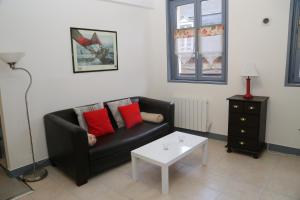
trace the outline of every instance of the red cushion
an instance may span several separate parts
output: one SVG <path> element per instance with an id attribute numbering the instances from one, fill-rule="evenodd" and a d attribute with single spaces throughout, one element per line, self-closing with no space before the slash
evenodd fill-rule
<path id="1" fill-rule="evenodd" d="M 83 115 L 86 121 L 88 127 L 88 131 L 89 133 L 94 135 L 97 137 L 109 134 L 114 133 L 114 130 L 111 124 L 106 108 L 102 109 L 88 112 L 84 112 Z"/>
<path id="2" fill-rule="evenodd" d="M 118 107 L 119 112 L 120 112 L 123 119 L 125 123 L 126 127 L 126 128 L 130 128 L 142 122 L 142 118 L 140 112 L 139 104 L 138 103 L 134 103 L 132 104 Z"/>

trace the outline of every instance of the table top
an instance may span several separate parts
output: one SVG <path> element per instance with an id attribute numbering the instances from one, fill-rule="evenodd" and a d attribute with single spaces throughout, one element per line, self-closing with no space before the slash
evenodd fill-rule
<path id="1" fill-rule="evenodd" d="M 237 95 L 227 98 L 227 100 L 233 100 L 242 101 L 257 102 L 261 102 L 266 101 L 270 98 L 269 97 L 263 96 L 253 96 L 253 98 L 251 99 L 244 99 L 243 96 L 245 95 Z"/>
<path id="2" fill-rule="evenodd" d="M 205 143 L 207 143 L 208 139 L 204 137 L 198 136 L 176 131 L 166 136 L 152 142 L 141 147 L 131 151 L 132 155 L 158 165 L 170 165 L 188 154 L 198 147 Z"/>

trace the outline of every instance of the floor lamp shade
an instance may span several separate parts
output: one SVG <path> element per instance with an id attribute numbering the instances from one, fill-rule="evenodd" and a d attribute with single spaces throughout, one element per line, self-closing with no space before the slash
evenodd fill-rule
<path id="1" fill-rule="evenodd" d="M 25 53 L 23 52 L 16 52 L 14 53 L 0 53 L 0 59 L 4 62 L 8 64 L 15 63 L 17 63 L 23 56 L 24 58 Z"/>
<path id="2" fill-rule="evenodd" d="M 246 94 L 244 96 L 245 99 L 252 99 L 253 97 L 251 93 L 251 81 L 250 77 L 255 77 L 259 76 L 256 68 L 255 64 L 249 64 L 242 67 L 240 75 L 243 77 L 247 77 L 246 80 Z"/>

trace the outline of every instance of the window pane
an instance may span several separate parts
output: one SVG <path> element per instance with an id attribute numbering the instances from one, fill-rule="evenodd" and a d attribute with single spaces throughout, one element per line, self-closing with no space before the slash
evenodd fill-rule
<path id="1" fill-rule="evenodd" d="M 215 26 L 203 27 L 199 29 L 199 33 L 198 33 L 200 38 L 199 43 L 200 52 L 202 56 L 202 74 L 207 76 L 211 75 L 216 76 L 216 75 L 221 76 L 222 74 L 222 62 L 223 42 L 224 26 L 222 25 L 217 25 Z"/>
<path id="2" fill-rule="evenodd" d="M 184 76 L 191 75 L 195 76 L 195 29 L 182 29 L 180 30 L 176 30 L 175 33 L 174 37 L 175 43 L 175 55 L 177 56 L 178 70 L 179 76 Z"/>
<path id="3" fill-rule="evenodd" d="M 185 54 L 178 54 L 178 71 L 179 75 L 195 75 L 195 54 L 193 53 L 187 53 Z"/>
<path id="4" fill-rule="evenodd" d="M 223 36 L 221 35 L 218 35 L 214 36 L 202 37 L 200 40 L 200 46 L 199 46 L 201 54 L 202 53 L 220 52 L 222 52 L 223 46 Z"/>
<path id="5" fill-rule="evenodd" d="M 187 5 L 178 6 L 177 9 L 177 29 L 189 28 L 194 27 L 194 4 L 185 4 Z"/>
<path id="6" fill-rule="evenodd" d="M 222 54 L 220 53 L 204 53 L 206 54 L 202 54 L 202 74 L 205 75 L 222 75 Z"/>
<path id="7" fill-rule="evenodd" d="M 222 14 L 216 14 L 212 15 L 202 16 L 202 26 L 212 25 L 217 24 L 221 24 L 222 22 Z"/>
<path id="8" fill-rule="evenodd" d="M 175 39 L 175 54 L 182 53 L 194 53 L 195 51 L 195 30 L 193 29 L 184 29 L 182 30 L 176 30 L 175 33 L 174 37 Z"/>
<path id="9" fill-rule="evenodd" d="M 205 53 L 219 53 L 223 51 L 223 37 L 224 29 L 223 25 L 219 25 L 217 26 L 203 27 L 199 29 L 199 36 L 200 34 L 199 45 L 200 53 L 204 54 Z"/>
<path id="10" fill-rule="evenodd" d="M 204 15 L 209 15 L 217 13 L 221 13 L 222 11 L 222 0 L 205 0 L 207 1 L 202 1 L 201 4 L 201 14 Z"/>

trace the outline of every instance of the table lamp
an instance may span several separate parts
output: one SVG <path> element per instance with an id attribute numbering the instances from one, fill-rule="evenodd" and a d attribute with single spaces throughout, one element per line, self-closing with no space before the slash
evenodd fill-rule
<path id="1" fill-rule="evenodd" d="M 26 114 L 29 131 L 30 140 L 32 157 L 33 161 L 33 171 L 23 176 L 22 177 L 23 180 L 27 182 L 35 182 L 43 179 L 47 176 L 48 172 L 45 168 L 37 168 L 37 164 L 35 158 L 33 146 L 32 134 L 30 122 L 30 118 L 28 106 L 28 93 L 32 84 L 32 76 L 28 70 L 24 68 L 18 67 L 15 66 L 18 61 L 25 55 L 23 52 L 16 52 L 14 53 L 0 53 L 0 59 L 4 62 L 9 65 L 12 70 L 20 70 L 26 72 L 29 76 L 29 84 L 26 90 L 25 95 Z"/>
<path id="2" fill-rule="evenodd" d="M 241 75 L 243 77 L 247 77 L 246 80 L 246 93 L 243 97 L 245 98 L 243 99 L 251 99 L 254 97 L 251 94 L 251 81 L 250 77 L 257 77 L 259 76 L 257 71 L 256 68 L 255 64 L 248 64 L 243 67 L 242 67 L 240 76 Z"/>

